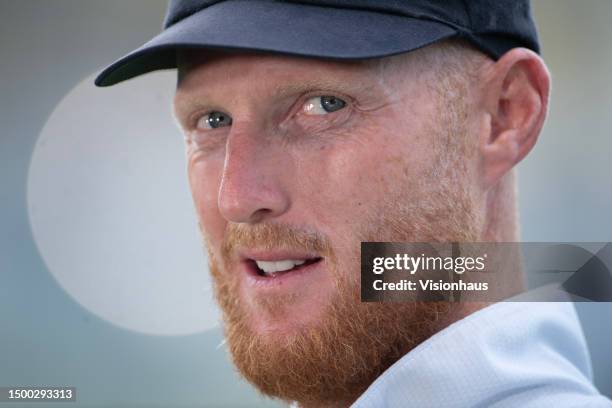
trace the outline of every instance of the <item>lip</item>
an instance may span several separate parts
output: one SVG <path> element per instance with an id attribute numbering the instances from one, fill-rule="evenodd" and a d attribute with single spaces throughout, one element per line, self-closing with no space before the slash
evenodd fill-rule
<path id="1" fill-rule="evenodd" d="M 239 252 L 239 267 L 241 275 L 246 277 L 245 281 L 248 287 L 259 290 L 273 291 L 298 289 L 301 284 L 308 280 L 316 279 L 315 274 L 323 274 L 325 267 L 325 259 L 317 254 L 293 250 L 247 250 Z M 274 276 L 263 276 L 258 273 L 255 260 L 262 261 L 277 261 L 289 259 L 300 260 L 307 260 L 319 257 L 319 261 L 297 267 L 296 269 L 286 273 L 281 273 Z"/>
<path id="2" fill-rule="evenodd" d="M 247 249 L 239 251 L 238 255 L 241 262 L 253 260 L 264 261 L 278 261 L 290 259 L 299 260 L 306 260 L 316 258 L 321 258 L 321 256 L 315 253 L 303 251 L 286 249 L 270 250 Z"/>

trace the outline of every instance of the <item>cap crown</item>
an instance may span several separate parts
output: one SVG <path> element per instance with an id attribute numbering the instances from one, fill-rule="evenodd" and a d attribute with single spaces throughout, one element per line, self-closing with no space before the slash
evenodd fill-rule
<path id="1" fill-rule="evenodd" d="M 523 0 L 298 0 L 262 0 L 313 5 L 327 7 L 357 9 L 418 18 L 440 22 L 457 29 L 460 35 L 475 43 L 490 54 L 499 54 L 498 50 L 491 48 L 487 40 L 494 40 L 508 43 L 508 48 L 515 46 L 524 46 L 539 53 L 539 47 L 536 28 L 533 20 L 529 0 Z M 163 27 L 167 28 L 187 17 L 214 4 L 229 0 L 171 0 L 169 4 Z"/>

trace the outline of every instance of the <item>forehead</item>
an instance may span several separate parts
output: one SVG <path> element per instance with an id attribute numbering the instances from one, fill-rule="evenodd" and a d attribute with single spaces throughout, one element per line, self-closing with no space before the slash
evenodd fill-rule
<path id="1" fill-rule="evenodd" d="M 259 66 L 269 69 L 275 69 L 288 71 L 300 71 L 304 69 L 353 72 L 365 71 L 380 64 L 381 59 L 359 60 L 337 60 L 310 58 L 295 56 L 260 52 L 238 51 L 201 50 L 180 50 L 177 55 L 178 65 L 180 75 L 184 76 L 194 71 L 205 70 L 225 69 L 234 66 L 248 69 Z"/>
<path id="2" fill-rule="evenodd" d="M 255 86 L 264 87 L 281 84 L 291 87 L 296 85 L 305 86 L 310 84 L 322 87 L 326 85 L 333 87 L 342 84 L 359 84 L 366 87 L 375 83 L 381 84 L 400 71 L 405 75 L 412 71 L 416 71 L 418 59 L 408 55 L 404 55 L 364 60 L 333 60 L 250 52 L 235 52 L 200 50 L 185 50 L 178 53 L 178 90 L 183 93 L 204 87 L 209 91 L 232 84 L 242 88 Z"/>

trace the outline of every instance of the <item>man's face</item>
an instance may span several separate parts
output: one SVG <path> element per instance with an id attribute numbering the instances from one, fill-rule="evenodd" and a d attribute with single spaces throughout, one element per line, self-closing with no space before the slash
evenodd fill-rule
<path id="1" fill-rule="evenodd" d="M 236 366 L 264 393 L 301 401 L 350 400 L 404 353 L 434 333 L 451 310 L 448 304 L 366 304 L 359 301 L 360 241 L 477 241 L 480 222 L 473 177 L 477 164 L 470 151 L 466 87 L 448 82 L 438 85 L 436 75 L 418 50 L 414 55 L 362 62 L 338 62 L 254 54 L 208 54 L 202 60 L 194 53 L 183 57 L 175 103 L 176 113 L 186 135 L 189 181 L 207 249 L 218 300 L 224 312 L 226 335 Z"/>

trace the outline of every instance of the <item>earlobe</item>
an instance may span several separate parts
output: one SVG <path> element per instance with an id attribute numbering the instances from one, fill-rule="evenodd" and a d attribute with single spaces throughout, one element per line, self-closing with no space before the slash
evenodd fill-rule
<path id="1" fill-rule="evenodd" d="M 482 91 L 486 109 L 480 129 L 480 149 L 483 160 L 483 181 L 487 189 L 494 185 L 508 172 L 529 153 L 535 144 L 545 119 L 547 111 L 550 81 L 549 73 L 540 57 L 529 50 L 518 48 L 510 51 L 500 58 L 485 74 Z"/>
<path id="2" fill-rule="evenodd" d="M 484 160 L 485 172 L 485 187 L 489 188 L 495 185 L 514 165 L 520 161 L 520 147 L 517 138 L 516 130 L 508 130 L 498 135 L 494 143 L 487 143 L 483 145 L 482 152 Z"/>

